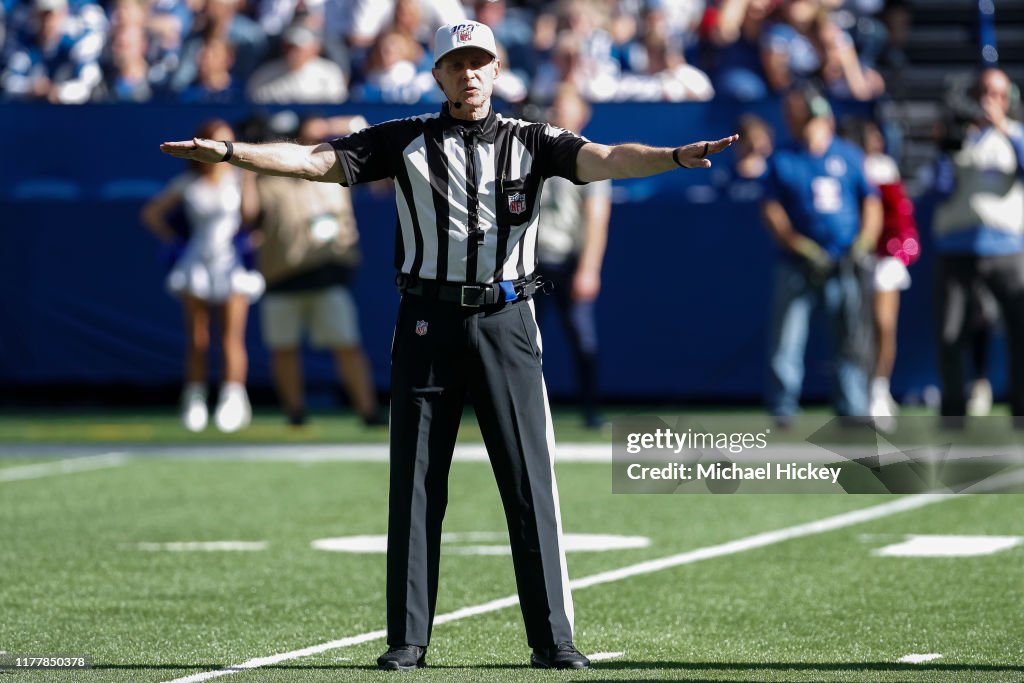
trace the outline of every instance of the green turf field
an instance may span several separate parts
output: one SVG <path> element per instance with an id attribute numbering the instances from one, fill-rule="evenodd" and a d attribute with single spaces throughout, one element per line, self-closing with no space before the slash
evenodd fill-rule
<path id="1" fill-rule="evenodd" d="M 386 532 L 386 462 L 302 459 L 303 445 L 260 459 L 258 446 L 229 453 L 201 443 L 177 443 L 159 451 L 128 443 L 110 447 L 37 446 L 9 442 L 0 446 L 0 649 L 12 654 L 88 654 L 95 661 L 92 671 L 0 673 L 0 681 L 169 681 L 266 657 L 264 665 L 211 680 L 247 683 L 258 681 L 376 681 L 396 678 L 436 681 L 631 680 L 854 681 L 1024 681 L 1024 544 L 980 557 L 884 557 L 872 553 L 909 535 L 1024 536 L 1024 496 L 984 495 L 941 498 L 831 495 L 610 495 L 609 463 L 569 461 L 558 466 L 565 532 L 649 538 L 646 547 L 568 554 L 570 576 L 575 580 L 601 579 L 575 590 L 577 644 L 586 654 L 606 653 L 588 672 L 538 672 L 525 667 L 529 655 L 517 605 L 486 609 L 487 603 L 516 594 L 509 555 L 468 553 L 467 542 L 451 542 L 443 560 L 438 615 L 484 604 L 484 612 L 437 625 L 426 670 L 405 674 L 376 672 L 372 665 L 385 643 L 373 634 L 384 627 L 384 555 L 331 552 L 311 547 L 315 540 Z M 485 462 L 459 460 L 453 467 L 446 533 L 503 533 L 504 522 L 490 468 Z M 250 550 L 171 550 L 164 543 L 246 541 Z M 803 525 L 857 510 L 873 510 L 873 518 L 821 530 Z M 673 566 L 625 577 L 605 573 L 671 557 Z M 295 650 L 360 636 L 366 641 L 296 657 Z M 85 455 L 81 471 L 63 472 L 45 465 Z M 941 654 L 925 664 L 899 663 L 910 654 Z M 795 537 L 760 535 L 786 529 Z M 891 505 L 914 499 L 903 512 Z"/>
<path id="2" fill-rule="evenodd" d="M 72 411 L 62 412 L 0 412 L 0 443 L 171 443 L 192 444 L 227 443 L 384 443 L 388 435 L 385 427 L 367 428 L 351 413 L 313 413 L 306 425 L 295 427 L 287 425 L 280 412 L 269 408 L 256 409 L 252 424 L 240 433 L 222 434 L 211 426 L 202 433 L 193 434 L 182 429 L 179 417 L 174 409 Z M 583 428 L 574 411 L 562 410 L 557 415 L 561 435 L 565 440 L 594 442 L 608 439 L 606 435 Z M 460 432 L 460 440 L 481 441 L 473 412 L 467 409 Z"/>
<path id="3" fill-rule="evenodd" d="M 236 434 L 222 434 L 211 426 L 202 433 L 193 434 L 182 429 L 179 417 L 173 408 L 72 410 L 62 411 L 0 411 L 0 444 L 159 443 L 187 444 L 272 443 L 292 444 L 313 443 L 385 443 L 387 438 L 387 428 L 366 428 L 352 413 L 336 411 L 313 413 L 308 424 L 298 428 L 287 425 L 279 410 L 263 406 L 255 411 L 252 424 L 246 429 Z M 716 408 L 710 416 L 706 404 L 647 406 L 632 405 L 607 407 L 604 412 L 609 423 L 616 418 L 634 415 L 699 415 L 733 427 L 752 419 L 766 419 L 763 413 L 744 406 Z M 584 428 L 575 408 L 553 405 L 552 412 L 558 440 L 562 442 L 608 443 L 611 433 L 610 424 L 598 431 Z M 925 407 L 916 406 L 902 408 L 899 431 L 907 431 L 907 440 L 925 439 L 935 425 L 935 415 Z M 1009 427 L 1007 406 L 1000 404 L 993 409 L 992 417 L 977 419 L 969 425 L 969 430 L 978 442 L 985 442 L 984 434 L 995 431 L 1003 440 Z M 467 408 L 461 424 L 459 442 L 480 442 L 481 438 L 472 409 Z M 814 422 L 832 414 L 823 405 L 805 410 L 805 417 Z"/>

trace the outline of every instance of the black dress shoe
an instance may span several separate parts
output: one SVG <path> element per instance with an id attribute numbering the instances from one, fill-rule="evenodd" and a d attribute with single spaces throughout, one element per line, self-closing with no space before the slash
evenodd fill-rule
<path id="1" fill-rule="evenodd" d="M 388 651 L 377 659 L 378 668 L 382 670 L 409 670 L 426 667 L 425 658 L 426 648 L 412 645 L 389 647 Z"/>
<path id="2" fill-rule="evenodd" d="M 384 427 L 389 426 L 389 412 L 385 409 L 379 409 L 373 413 L 361 416 L 362 422 L 365 428 Z"/>
<path id="3" fill-rule="evenodd" d="M 533 649 L 530 662 L 532 667 L 544 669 L 583 669 L 588 668 L 590 663 L 589 659 L 577 650 L 572 642 L 564 642 L 552 647 Z"/>

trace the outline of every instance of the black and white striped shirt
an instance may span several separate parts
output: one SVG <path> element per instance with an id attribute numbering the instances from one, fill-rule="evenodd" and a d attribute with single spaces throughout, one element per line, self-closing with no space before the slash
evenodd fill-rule
<path id="1" fill-rule="evenodd" d="M 560 176 L 579 183 L 575 170 L 577 152 L 587 142 L 584 138 L 554 126 L 501 117 L 492 111 L 482 121 L 470 122 L 452 118 L 445 103 L 440 113 L 386 122 L 333 141 L 347 186 L 387 178 L 395 178 L 397 213 L 395 266 L 399 271 L 422 279 L 455 282 L 488 283 L 532 276 L 537 264 L 538 200 L 545 177 Z"/>

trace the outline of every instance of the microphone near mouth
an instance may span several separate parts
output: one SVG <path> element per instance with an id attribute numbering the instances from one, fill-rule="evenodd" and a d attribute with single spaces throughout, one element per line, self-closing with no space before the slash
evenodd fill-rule
<path id="1" fill-rule="evenodd" d="M 446 99 L 452 107 L 456 109 L 461 109 L 462 103 L 458 101 L 454 100 L 450 98 L 442 85 L 440 81 L 435 78 L 435 81 L 442 92 Z"/>

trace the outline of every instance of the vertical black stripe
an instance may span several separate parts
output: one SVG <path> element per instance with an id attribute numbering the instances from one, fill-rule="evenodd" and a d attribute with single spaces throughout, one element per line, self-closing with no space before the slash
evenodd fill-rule
<path id="1" fill-rule="evenodd" d="M 418 277 L 422 268 L 424 239 L 418 219 L 408 171 L 403 158 L 403 162 L 399 164 L 395 178 L 402 192 L 407 205 L 412 223 L 412 230 L 414 238 L 414 256 L 410 274 Z M 402 216 L 399 212 L 399 221 Z"/>
<path id="2" fill-rule="evenodd" d="M 503 181 L 511 177 L 511 154 L 512 142 L 514 138 L 511 125 L 503 125 L 498 128 L 495 143 L 495 176 L 496 180 L 495 195 L 495 211 L 498 230 L 493 281 L 500 281 L 504 279 L 503 273 L 505 261 L 508 257 L 508 242 L 512 227 L 506 222 L 502 220 L 502 203 L 507 201 L 503 188 Z"/>
<path id="3" fill-rule="evenodd" d="M 529 227 L 529 222 L 525 224 L 525 228 L 520 237 L 518 244 L 519 249 L 516 269 L 518 278 L 524 278 L 526 273 L 524 265 L 525 245 L 526 237 Z"/>
<path id="4" fill-rule="evenodd" d="M 405 250 L 400 217 L 399 219 L 396 214 L 395 233 L 395 248 L 394 265 L 397 271 L 401 272 L 405 259 Z"/>
<path id="5" fill-rule="evenodd" d="M 532 244 L 534 256 L 533 261 L 529 268 L 530 276 L 535 273 L 539 265 L 539 251 L 538 247 L 539 237 L 539 231 L 544 227 L 539 224 L 540 200 L 543 184 L 543 178 L 538 174 L 531 174 L 530 179 L 526 185 L 528 196 L 533 197 L 534 201 L 532 205 L 530 217 L 526 224 L 527 228 L 524 232 L 520 245 L 524 248 L 529 232 L 529 226 L 538 221 L 537 230 L 534 231 Z M 525 250 L 521 249 L 517 272 L 520 278 L 528 274 L 525 267 L 523 255 Z"/>
<path id="6" fill-rule="evenodd" d="M 450 209 L 448 195 L 449 172 L 444 149 L 444 129 L 439 123 L 428 127 L 424 136 L 426 143 L 426 155 L 436 223 L 437 254 L 436 277 L 438 281 L 448 280 L 448 259 L 450 239 L 449 235 Z"/>
<path id="7" fill-rule="evenodd" d="M 466 164 L 466 182 L 468 221 L 467 257 L 465 282 L 478 282 L 477 270 L 478 254 L 482 234 L 479 230 L 479 202 L 478 198 L 476 146 L 478 142 L 473 134 L 467 134 L 463 138 L 465 148 Z"/>

